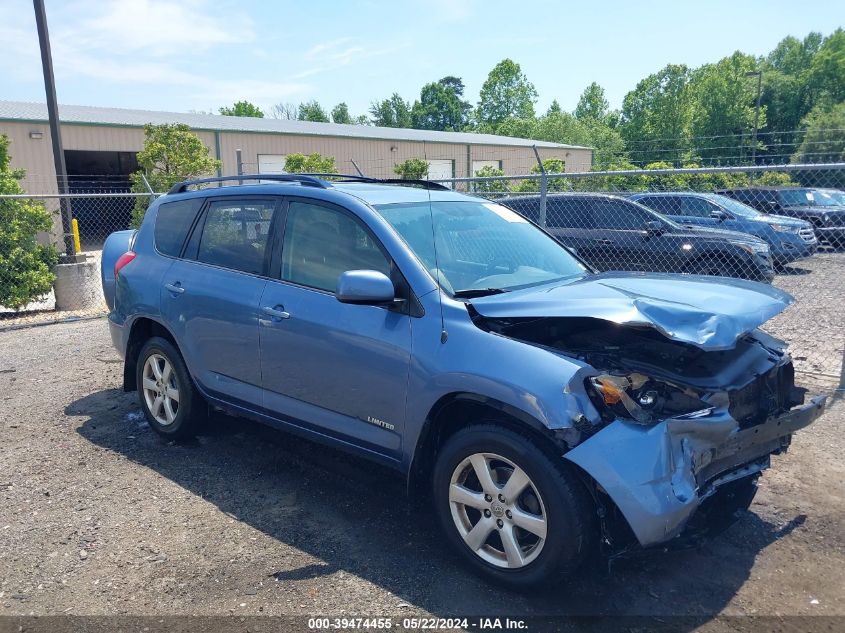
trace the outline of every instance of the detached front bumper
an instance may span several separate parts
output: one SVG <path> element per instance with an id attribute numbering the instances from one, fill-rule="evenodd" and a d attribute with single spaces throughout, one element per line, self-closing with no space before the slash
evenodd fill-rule
<path id="1" fill-rule="evenodd" d="M 566 454 L 565 458 L 575 463 L 591 475 L 618 507 L 642 546 L 654 545 L 671 539 L 679 534 L 699 505 L 721 485 L 758 472 L 768 467 L 768 457 L 789 445 L 791 434 L 813 422 L 824 410 L 826 398 L 821 396 L 757 425 L 744 429 L 723 409 L 701 417 L 681 416 L 664 420 L 650 426 L 639 425 L 625 420 L 616 420 Z"/>

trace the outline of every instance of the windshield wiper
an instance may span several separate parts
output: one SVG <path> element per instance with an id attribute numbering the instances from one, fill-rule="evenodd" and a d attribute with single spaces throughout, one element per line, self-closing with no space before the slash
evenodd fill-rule
<path id="1" fill-rule="evenodd" d="M 509 291 L 499 288 L 478 288 L 476 289 L 465 289 L 454 291 L 453 296 L 456 298 L 471 298 L 504 293 Z"/>

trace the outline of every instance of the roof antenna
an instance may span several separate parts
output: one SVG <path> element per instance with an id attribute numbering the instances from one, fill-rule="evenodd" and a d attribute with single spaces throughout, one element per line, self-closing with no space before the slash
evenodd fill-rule
<path id="1" fill-rule="evenodd" d="M 426 188 L 429 204 L 429 210 L 432 230 L 433 250 L 435 262 L 435 269 L 438 298 L 440 310 L 441 327 L 440 344 L 445 344 L 448 339 L 448 333 L 445 327 L 445 323 L 443 314 L 442 289 L 440 278 L 442 274 L 439 265 L 439 261 L 437 249 L 437 245 L 435 223 L 431 199 L 431 189 Z M 427 145 L 424 143 L 424 159 L 427 163 Z M 425 177 L 428 178 L 428 173 Z"/>

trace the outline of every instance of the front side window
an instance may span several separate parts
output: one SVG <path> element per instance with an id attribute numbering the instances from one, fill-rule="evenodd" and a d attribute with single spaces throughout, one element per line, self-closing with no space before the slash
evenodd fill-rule
<path id="1" fill-rule="evenodd" d="M 390 261 L 369 233 L 356 218 L 339 210 L 317 204 L 293 201 L 289 206 L 282 250 L 282 279 L 297 284 L 331 292 L 336 290 L 338 279 L 342 273 L 352 270 L 374 270 L 390 276 L 391 270 Z"/>
<path id="2" fill-rule="evenodd" d="M 268 251 L 270 229 L 275 206 L 275 202 L 266 200 L 254 201 L 235 200 L 233 201 L 214 201 L 209 205 L 197 253 L 198 261 L 252 274 L 263 274 L 265 265 L 265 257 Z"/>
<path id="3" fill-rule="evenodd" d="M 501 205 L 483 201 L 457 200 L 376 205 L 376 209 L 396 231 L 445 291 L 455 294 L 470 291 L 512 290 L 582 275 L 587 271 L 564 247 L 517 213 Z"/>
<path id="4" fill-rule="evenodd" d="M 681 198 L 682 202 L 682 211 L 683 215 L 688 216 L 704 218 L 710 217 L 712 213 L 720 211 L 719 207 L 704 199 L 691 196 L 685 196 Z"/>

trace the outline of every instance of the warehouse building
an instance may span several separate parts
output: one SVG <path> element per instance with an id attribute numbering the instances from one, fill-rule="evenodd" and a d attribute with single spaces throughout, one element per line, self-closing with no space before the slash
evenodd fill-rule
<path id="1" fill-rule="evenodd" d="M 393 166 L 409 158 L 425 158 L 429 163 L 429 178 L 434 179 L 470 176 L 486 165 L 501 168 L 507 174 L 527 174 L 536 163 L 533 145 L 543 159 L 552 157 L 564 160 L 567 171 L 589 171 L 593 154 L 590 148 L 492 135 L 241 117 L 196 113 L 183 113 L 62 105 L 60 109 L 61 130 L 68 173 L 72 182 L 93 184 L 103 182 L 105 176 L 125 182 L 129 174 L 137 169 L 136 153 L 143 147 L 145 124 L 183 123 L 189 126 L 222 163 L 222 174 L 235 174 L 238 170 L 237 157 L 240 153 L 243 173 L 277 173 L 283 170 L 286 155 L 293 153 L 317 153 L 334 158 L 339 173 L 356 173 L 352 161 L 369 177 L 395 177 Z M 0 132 L 11 139 L 12 165 L 27 171 L 26 189 L 31 193 L 49 193 L 55 191 L 55 178 L 46 104 L 0 101 Z"/>
<path id="2" fill-rule="evenodd" d="M 541 158 L 562 158 L 567 171 L 589 171 L 593 156 L 590 148 L 491 135 L 215 115 L 199 113 L 180 113 L 66 105 L 60 107 L 61 130 L 70 193 L 128 193 L 130 174 L 138 170 L 137 153 L 144 147 L 144 124 L 182 123 L 189 126 L 222 164 L 219 174 L 283 173 L 286 155 L 316 153 L 334 158 L 338 173 L 356 174 L 356 164 L 367 177 L 395 178 L 394 165 L 413 157 L 428 160 L 430 180 L 470 176 L 486 165 L 501 169 L 507 174 L 526 174 L 537 164 L 534 147 Z M 0 101 L 0 133 L 11 138 L 12 167 L 25 169 L 24 191 L 33 194 L 52 194 L 57 192 L 56 178 L 46 104 Z M 73 198 L 71 215 L 78 221 L 83 250 L 96 249 L 110 232 L 128 227 L 135 199 L 112 195 L 108 198 Z M 44 238 L 61 244 L 62 229 L 58 214 L 52 236 Z M 59 209 L 56 200 L 46 202 L 53 211 Z"/>

